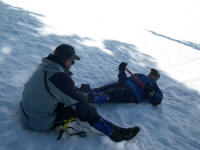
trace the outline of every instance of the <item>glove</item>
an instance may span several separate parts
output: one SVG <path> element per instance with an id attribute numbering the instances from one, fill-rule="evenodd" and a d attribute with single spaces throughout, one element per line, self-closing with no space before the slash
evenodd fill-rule
<path id="1" fill-rule="evenodd" d="M 89 84 L 81 84 L 80 90 L 85 93 L 87 94 L 91 92 L 91 89 Z"/>
<path id="2" fill-rule="evenodd" d="M 147 97 L 153 97 L 155 93 L 155 91 L 151 88 L 147 86 L 145 86 L 144 89 L 147 94 Z"/>
<path id="3" fill-rule="evenodd" d="M 119 66 L 119 70 L 124 71 L 128 63 L 124 62 L 121 62 Z"/>

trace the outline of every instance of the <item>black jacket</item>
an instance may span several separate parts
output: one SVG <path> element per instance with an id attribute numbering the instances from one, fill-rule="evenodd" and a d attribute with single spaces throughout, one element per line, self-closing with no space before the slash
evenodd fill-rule
<path id="1" fill-rule="evenodd" d="M 80 102 L 87 102 L 88 100 L 87 95 L 86 95 L 82 92 L 81 92 L 79 88 L 76 87 L 74 82 L 71 77 L 73 75 L 70 71 L 66 70 L 65 72 L 60 72 L 55 74 L 48 79 L 59 89 L 63 92 L 65 93 L 74 99 Z M 64 67 L 62 63 L 63 62 L 61 62 L 53 55 L 51 54 L 46 58 L 52 61 L 56 62 L 60 64 Z"/>

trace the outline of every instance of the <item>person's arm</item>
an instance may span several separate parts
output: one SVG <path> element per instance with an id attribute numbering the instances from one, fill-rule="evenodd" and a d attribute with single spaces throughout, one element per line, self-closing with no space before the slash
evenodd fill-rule
<path id="1" fill-rule="evenodd" d="M 155 93 L 154 94 L 150 99 L 150 102 L 154 105 L 158 105 L 162 102 L 163 96 L 162 92 L 161 91 L 155 82 L 154 88 L 153 88 Z"/>
<path id="2" fill-rule="evenodd" d="M 53 85 L 64 93 L 76 100 L 80 102 L 86 102 L 87 100 L 87 96 L 76 87 L 75 84 L 69 75 L 65 74 L 67 73 L 59 72 L 61 73 L 57 73 L 53 75 L 53 76 L 49 78 L 50 82 L 54 84 Z"/>
<path id="3" fill-rule="evenodd" d="M 127 63 L 123 62 L 121 63 L 120 64 L 118 68 L 119 70 L 118 78 L 118 82 L 125 82 L 127 78 L 127 76 L 125 72 L 125 69 L 127 65 Z"/>
<path id="4" fill-rule="evenodd" d="M 127 79 L 127 75 L 126 75 L 125 71 L 119 70 L 118 78 L 118 82 L 123 82 Z"/>

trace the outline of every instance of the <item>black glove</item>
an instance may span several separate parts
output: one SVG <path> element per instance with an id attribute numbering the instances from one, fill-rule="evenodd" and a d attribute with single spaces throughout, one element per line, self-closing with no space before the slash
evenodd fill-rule
<path id="1" fill-rule="evenodd" d="M 81 84 L 80 90 L 85 93 L 87 94 L 91 92 L 91 89 L 89 84 Z"/>
<path id="2" fill-rule="evenodd" d="M 128 63 L 124 62 L 121 62 L 119 66 L 119 70 L 124 71 Z"/>
<path id="3" fill-rule="evenodd" d="M 144 87 L 146 94 L 147 92 L 147 97 L 153 97 L 155 93 L 155 91 L 151 88 L 147 86 Z"/>

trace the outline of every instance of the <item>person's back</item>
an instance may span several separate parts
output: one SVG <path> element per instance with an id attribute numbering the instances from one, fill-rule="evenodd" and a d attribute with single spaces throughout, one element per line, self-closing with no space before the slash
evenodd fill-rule
<path id="1" fill-rule="evenodd" d="M 48 84 L 48 88 L 53 88 L 54 94 L 59 90 L 54 87 L 51 84 L 47 79 L 57 72 L 64 72 L 64 71 L 63 67 L 56 63 L 46 58 L 43 58 L 41 63 L 25 85 L 24 90 L 21 101 L 22 109 L 25 113 L 24 118 L 27 124 L 36 130 L 46 130 L 51 128 L 56 116 L 56 115 L 54 111 L 58 102 L 58 101 L 49 94 L 46 87 L 45 83 Z"/>
<path id="2" fill-rule="evenodd" d="M 24 91 L 20 105 L 22 115 L 25 122 L 30 128 L 39 131 L 46 131 L 52 128 L 69 119 L 76 118 L 80 119 L 80 121 L 84 121 L 88 122 L 91 126 L 103 133 L 112 139 L 112 140 L 117 142 L 125 140 L 129 140 L 135 136 L 136 136 L 140 129 L 139 127 L 123 128 L 117 126 L 106 120 L 101 117 L 93 106 L 87 103 L 88 99 L 87 95 L 79 90 L 81 89 L 76 87 L 74 82 L 71 77 L 72 74 L 69 70 L 76 60 L 80 60 L 80 58 L 76 55 L 73 47 L 69 45 L 63 44 L 55 49 L 53 54 L 51 54 L 47 57 L 42 59 L 41 63 L 25 85 Z"/>

